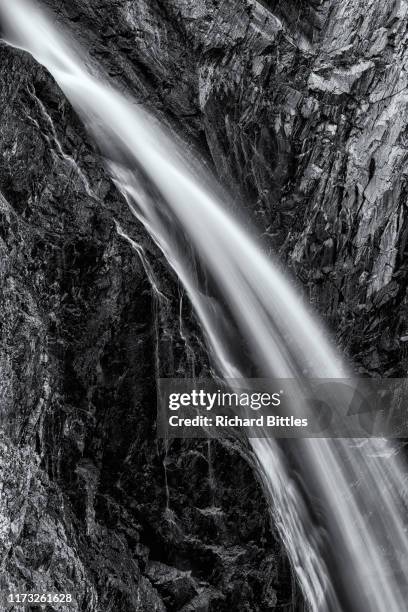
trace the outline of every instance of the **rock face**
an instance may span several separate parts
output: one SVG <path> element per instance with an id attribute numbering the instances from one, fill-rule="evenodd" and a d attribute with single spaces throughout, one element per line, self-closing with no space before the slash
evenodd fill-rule
<path id="1" fill-rule="evenodd" d="M 85 38 L 93 54 L 106 65 L 110 73 L 185 137 L 212 161 L 218 175 L 257 222 L 266 247 L 280 252 L 317 308 L 327 316 L 329 326 L 337 331 L 342 348 L 357 361 L 360 373 L 401 375 L 405 373 L 406 293 L 404 253 L 406 238 L 404 207 L 406 183 L 406 44 L 407 7 L 405 0 L 370 1 L 348 0 L 342 2 L 310 0 L 265 1 L 205 0 L 199 3 L 181 0 L 147 2 L 113 1 L 108 16 L 103 0 L 91 4 L 73 1 L 68 11 L 61 10 L 60 19 Z M 394 314 L 392 323 L 386 316 L 391 308 Z"/>
<path id="2" fill-rule="evenodd" d="M 180 376 L 207 371 L 205 351 L 185 297 L 176 280 L 114 188 L 78 118 L 49 75 L 25 53 L 0 46 L 0 239 L 1 299 L 0 358 L 1 470 L 0 536 L 1 590 L 74 592 L 77 610 L 102 611 L 303 610 L 303 605 L 255 477 L 238 448 L 211 442 L 160 443 L 155 436 L 155 375 Z M 406 367 L 406 213 L 406 45 L 407 9 L 405 1 L 231 0 L 72 0 L 68 3 L 46 0 L 57 21 L 69 28 L 116 83 L 153 111 L 196 151 L 254 220 L 266 247 L 279 253 L 322 314 L 361 373 L 404 374 Z M 137 253 L 121 234 L 121 227 L 141 246 Z"/>

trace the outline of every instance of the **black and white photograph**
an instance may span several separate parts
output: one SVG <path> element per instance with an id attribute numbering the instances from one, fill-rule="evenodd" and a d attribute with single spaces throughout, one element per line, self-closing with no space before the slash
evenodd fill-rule
<path id="1" fill-rule="evenodd" d="M 0 0 L 0 612 L 407 612 L 408 597 L 408 0 Z"/>

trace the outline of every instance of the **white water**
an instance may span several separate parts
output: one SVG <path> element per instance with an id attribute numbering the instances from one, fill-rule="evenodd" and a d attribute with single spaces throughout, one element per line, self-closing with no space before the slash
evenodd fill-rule
<path id="1" fill-rule="evenodd" d="M 179 146 L 147 113 L 112 87 L 104 76 L 87 66 L 87 58 L 73 41 L 59 33 L 51 21 L 25 0 L 0 0 L 0 12 L 10 44 L 25 49 L 50 71 L 77 111 L 107 157 L 108 167 L 117 186 L 127 199 L 130 207 L 159 246 L 184 285 L 204 329 L 214 358 L 225 378 L 241 377 L 241 365 L 228 332 L 227 311 L 220 304 L 226 304 L 262 375 L 283 378 L 322 377 L 335 378 L 347 376 L 339 358 L 329 344 L 319 324 L 314 320 L 277 267 L 266 257 L 248 232 L 222 204 L 209 178 L 190 161 L 184 159 Z M 407 588 L 408 540 L 404 522 L 406 517 L 406 478 L 394 452 L 384 452 L 384 441 L 368 440 L 362 445 L 324 439 L 296 441 L 302 458 L 302 480 L 318 497 L 319 513 L 323 515 L 326 532 L 315 526 L 307 509 L 317 498 L 304 500 L 277 443 L 269 438 L 251 441 L 265 489 L 269 492 L 275 520 L 310 608 L 315 611 L 400 612 L 406 609 Z M 199 284 L 186 245 L 190 242 L 206 266 L 222 298 L 218 303 L 206 296 Z"/>

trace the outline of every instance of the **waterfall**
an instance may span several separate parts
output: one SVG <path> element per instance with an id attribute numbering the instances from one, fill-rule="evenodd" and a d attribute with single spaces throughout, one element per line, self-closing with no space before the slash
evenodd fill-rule
<path id="1" fill-rule="evenodd" d="M 198 163 L 183 153 L 183 146 L 137 104 L 110 84 L 100 68 L 93 65 L 71 37 L 58 31 L 54 23 L 27 0 L 0 0 L 0 13 L 7 42 L 28 52 L 50 72 L 73 105 L 104 154 L 111 176 L 132 210 L 157 244 L 183 284 L 204 331 L 213 360 L 224 378 L 241 378 L 246 375 L 230 325 L 231 318 L 260 373 L 270 378 L 339 378 L 347 376 L 346 369 L 330 344 L 320 323 L 311 315 L 277 265 L 265 256 L 251 232 L 225 205 L 213 180 Z M 291 446 L 291 453 L 301 455 L 303 488 L 299 483 L 279 445 L 273 439 L 250 439 L 258 470 L 269 498 L 273 516 L 309 606 L 313 611 L 400 612 L 406 609 L 407 587 L 408 538 L 404 524 L 406 483 L 404 472 L 396 453 L 383 453 L 385 441 L 372 439 L 358 445 L 354 441 L 319 439 L 296 440 Z M 191 263 L 190 245 L 211 278 L 215 298 L 204 291 L 195 268 Z M 320 527 L 312 514 L 322 515 L 325 528 Z"/>

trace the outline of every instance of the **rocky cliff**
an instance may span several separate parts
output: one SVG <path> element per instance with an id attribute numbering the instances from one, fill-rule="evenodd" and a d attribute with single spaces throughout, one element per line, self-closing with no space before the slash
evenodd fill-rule
<path id="1" fill-rule="evenodd" d="M 1 287 L 0 400 L 1 420 L 0 465 L 2 488 L 0 503 L 1 590 L 73 591 L 78 611 L 212 611 L 303 610 L 303 604 L 253 472 L 236 446 L 204 442 L 162 444 L 155 436 L 155 375 L 180 376 L 207 371 L 205 350 L 182 289 L 109 180 L 101 158 L 70 105 L 46 71 L 24 52 L 0 46 L 0 213 Z M 265 249 L 279 253 L 299 285 L 337 334 L 340 346 L 354 359 L 360 373 L 397 375 L 405 373 L 406 319 L 406 119 L 408 115 L 405 72 L 407 13 L 404 1 L 232 0 L 72 0 L 68 3 L 46 0 L 57 22 L 71 30 L 119 87 L 133 95 L 183 138 L 234 195 L 236 203 L 254 220 Z M 135 244 L 125 240 L 121 227 Z"/>

